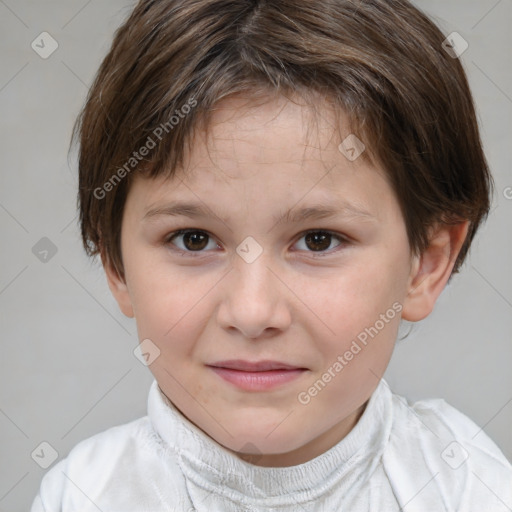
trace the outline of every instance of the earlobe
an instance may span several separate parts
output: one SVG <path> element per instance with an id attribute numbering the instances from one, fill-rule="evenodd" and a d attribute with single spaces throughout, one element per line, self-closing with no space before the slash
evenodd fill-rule
<path id="1" fill-rule="evenodd" d="M 107 257 L 102 252 L 101 257 L 102 262 L 106 275 L 108 285 L 122 312 L 126 316 L 130 318 L 134 318 L 134 312 L 126 280 L 120 276 L 118 271 L 114 267 Z"/>
<path id="2" fill-rule="evenodd" d="M 469 220 L 455 225 L 443 224 L 434 229 L 430 237 L 430 243 L 426 250 L 419 256 L 414 257 L 406 296 L 403 302 L 402 318 L 409 321 L 414 322 L 424 319 L 433 311 L 435 303 L 449 279 L 459 252 L 466 238 L 469 226 Z"/>

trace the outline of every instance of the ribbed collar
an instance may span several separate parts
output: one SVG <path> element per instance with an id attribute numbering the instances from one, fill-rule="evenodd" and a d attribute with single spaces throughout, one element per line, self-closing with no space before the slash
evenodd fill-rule
<path id="1" fill-rule="evenodd" d="M 371 397 L 359 421 L 346 437 L 326 452 L 303 464 L 287 467 L 262 467 L 251 464 L 239 458 L 216 442 L 193 424 L 164 396 L 155 379 L 151 386 L 148 401 L 148 416 L 156 432 L 175 455 L 185 477 L 200 487 L 213 493 L 244 501 L 248 499 L 265 498 L 275 506 L 317 500 L 335 490 L 343 492 L 343 487 L 348 493 L 355 482 L 360 486 L 363 480 L 368 479 L 379 462 L 390 433 L 392 421 L 392 394 L 386 383 L 382 380 Z"/>

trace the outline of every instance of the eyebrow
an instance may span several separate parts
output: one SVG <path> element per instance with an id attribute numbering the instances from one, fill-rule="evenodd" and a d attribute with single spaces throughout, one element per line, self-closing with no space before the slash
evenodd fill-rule
<path id="1" fill-rule="evenodd" d="M 302 222 L 308 220 L 319 220 L 331 217 L 340 216 L 358 218 L 362 220 L 375 221 L 377 220 L 375 216 L 365 209 L 350 203 L 338 201 L 335 206 L 323 204 L 316 204 L 296 210 L 294 207 L 273 217 L 273 225 Z M 217 215 L 209 208 L 205 205 L 200 203 L 177 201 L 151 207 L 144 215 L 143 220 L 148 220 L 160 216 L 183 216 L 191 218 L 207 218 L 216 217 L 226 224 L 226 220 Z"/>

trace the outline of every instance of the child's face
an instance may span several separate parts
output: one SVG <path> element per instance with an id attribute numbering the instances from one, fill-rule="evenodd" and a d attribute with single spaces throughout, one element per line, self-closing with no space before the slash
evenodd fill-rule
<path id="1" fill-rule="evenodd" d="M 122 251 L 127 285 L 114 285 L 117 299 L 126 315 L 135 315 L 140 340 L 148 338 L 162 351 L 150 367 L 163 391 L 188 419 L 225 447 L 235 451 L 255 453 L 254 462 L 261 465 L 293 465 L 311 459 L 337 443 L 353 427 L 390 359 L 413 274 L 417 271 L 416 259 L 411 256 L 402 211 L 382 170 L 373 168 L 361 157 L 352 162 L 341 153 L 329 110 L 323 110 L 317 132 L 303 108 L 283 100 L 250 108 L 234 98 L 221 103 L 211 123 L 212 138 L 207 145 L 201 136 L 196 139 L 185 173 L 170 180 L 136 178 L 128 196 L 122 225 Z M 304 370 L 286 374 L 291 380 L 265 389 L 245 389 L 224 379 L 208 365 L 234 359 L 250 361 L 275 360 Z M 294 214 L 311 207 L 336 209 L 336 215 L 276 223 L 276 219 L 289 210 Z M 164 211 L 176 202 L 192 203 L 210 212 L 205 216 L 168 215 Z M 181 235 L 169 240 L 171 234 L 181 229 L 200 231 L 194 238 Z M 304 236 L 307 231 L 332 231 L 342 239 L 320 233 Z"/>

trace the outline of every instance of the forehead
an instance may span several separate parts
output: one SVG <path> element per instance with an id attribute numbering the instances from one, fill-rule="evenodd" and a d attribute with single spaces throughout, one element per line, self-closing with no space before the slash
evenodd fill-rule
<path id="1" fill-rule="evenodd" d="M 363 136 L 352 133 L 352 123 L 344 111 L 324 98 L 314 97 L 315 102 L 307 102 L 296 95 L 291 99 L 280 96 L 271 96 L 255 99 L 249 99 L 237 95 L 224 99 L 215 105 L 207 124 L 193 134 L 192 151 L 187 154 L 183 168 L 176 171 L 183 178 L 191 178 L 197 170 L 216 171 L 221 178 L 243 179 L 245 174 L 258 167 L 272 166 L 277 170 L 289 164 L 295 166 L 295 179 L 301 179 L 301 174 L 305 174 L 308 178 L 314 175 L 324 176 L 327 183 L 331 178 L 329 170 L 339 165 L 354 170 L 366 164 L 383 177 L 387 177 L 380 166 L 373 163 L 375 159 L 367 142 L 362 141 Z"/>
<path id="2" fill-rule="evenodd" d="M 252 101 L 236 96 L 223 100 L 217 104 L 208 123 L 207 130 L 199 132 L 204 146 L 211 152 L 215 152 L 216 158 L 221 158 L 225 155 L 231 160 L 233 156 L 232 147 L 243 146 L 243 153 L 237 154 L 239 160 L 248 159 L 263 164 L 268 162 L 294 160 L 299 156 L 311 159 L 322 160 L 322 152 L 333 152 L 339 143 L 341 129 L 341 138 L 350 134 L 348 118 L 341 110 L 336 114 L 333 107 L 324 101 L 318 101 L 312 104 L 307 104 L 296 97 L 292 100 L 279 96 L 257 101 Z"/>
<path id="3" fill-rule="evenodd" d="M 261 102 L 250 102 L 242 98 L 229 98 L 216 105 L 206 131 L 197 131 L 183 165 L 172 179 L 159 177 L 149 182 L 136 179 L 132 187 L 137 197 L 144 201 L 144 215 L 153 210 L 159 210 L 166 201 L 179 199 L 183 202 L 210 205 L 218 212 L 223 211 L 228 218 L 230 210 L 268 212 L 274 220 L 283 217 L 283 213 L 293 207 L 309 208 L 323 205 L 331 209 L 338 207 L 346 212 L 364 212 L 378 218 L 392 200 L 392 193 L 383 170 L 374 166 L 362 155 L 354 159 L 348 158 L 349 154 L 340 150 L 340 143 L 351 136 L 349 123 L 343 113 L 339 117 L 328 105 L 320 103 L 313 108 L 280 97 Z"/>

